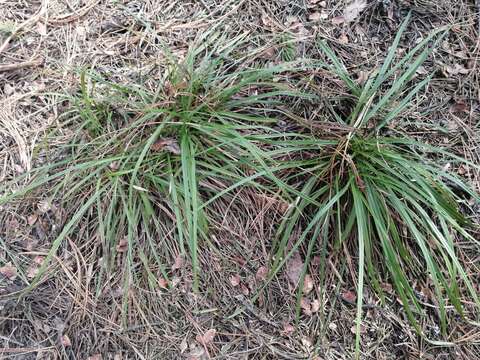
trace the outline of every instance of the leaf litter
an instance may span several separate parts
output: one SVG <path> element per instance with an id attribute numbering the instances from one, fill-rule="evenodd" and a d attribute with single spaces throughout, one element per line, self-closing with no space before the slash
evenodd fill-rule
<path id="1" fill-rule="evenodd" d="M 455 68 L 454 65 L 453 69 L 446 69 L 446 72 L 448 72 L 448 75 L 452 77 L 458 75 L 458 74 L 462 75 L 461 72 L 465 70 L 459 68 Z M 169 152 L 175 155 L 175 150 L 168 149 L 166 145 L 158 145 L 160 149 L 152 151 L 162 151 Z M 325 2 L 321 2 L 316 0 L 311 0 L 307 2 L 316 6 L 320 6 L 325 7 Z M 341 22 L 338 24 L 347 22 L 348 16 L 346 13 L 348 8 L 348 5 L 344 11 Z M 310 309 L 313 314 L 316 307 L 315 300 L 310 300 Z M 353 21 L 360 16 L 362 10 L 358 10 L 358 8 L 353 12 L 357 14 L 351 21 Z M 347 294 L 346 298 L 352 299 L 352 297 L 354 302 L 357 298 L 353 292 L 353 296 Z M 267 277 L 266 276 L 256 276 L 256 280 L 263 280 Z M 297 280 L 293 282 L 298 285 L 299 276 L 293 276 Z M 353 1 L 350 5 L 352 5 L 359 2 Z M 322 17 L 320 20 L 325 16 L 322 11 Z M 464 111 L 461 106 L 459 110 Z M 264 274 L 268 274 L 267 270 Z M 260 270 L 260 268 L 257 272 L 257 275 Z M 168 283 L 164 280 L 166 285 Z M 365 2 L 360 2 L 361 3 L 367 3 Z M 307 273 L 306 277 L 309 275 Z"/>

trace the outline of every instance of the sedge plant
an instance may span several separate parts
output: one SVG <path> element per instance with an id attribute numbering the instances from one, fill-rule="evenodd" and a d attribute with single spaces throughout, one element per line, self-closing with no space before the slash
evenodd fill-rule
<path id="1" fill-rule="evenodd" d="M 458 236 L 478 246 L 478 242 L 467 230 L 473 225 L 459 209 L 460 204 L 466 204 L 465 197 L 478 200 L 478 195 L 458 178 L 444 170 L 437 160 L 439 156 L 448 157 L 448 152 L 403 136 L 399 137 L 386 134 L 383 129 L 401 113 L 430 81 L 431 76 L 410 85 L 419 68 L 445 33 L 445 28 L 432 33 L 399 59 L 395 60 L 399 43 L 409 21 L 409 16 L 401 26 L 382 66 L 361 87 L 353 80 L 340 60 L 325 41 L 318 44 L 330 63 L 323 66 L 339 77 L 345 84 L 354 103 L 348 116 L 343 116 L 332 106 L 334 130 L 318 135 L 307 130 L 278 143 L 279 157 L 289 159 L 290 169 L 283 172 L 282 179 L 301 193 L 280 226 L 273 246 L 271 279 L 301 246 L 306 254 L 298 292 L 296 310 L 298 319 L 304 278 L 314 251 L 319 251 L 324 262 L 328 251 L 353 250 L 358 262 L 356 341 L 356 353 L 359 357 L 364 283 L 366 279 L 382 300 L 386 298 L 381 284 L 386 281 L 392 284 L 408 318 L 418 332 L 423 333 L 417 321 L 423 310 L 410 279 L 429 279 L 435 292 L 441 328 L 445 335 L 447 328 L 447 305 L 454 307 L 459 314 L 464 314 L 460 295 L 464 287 L 475 305 L 480 305 L 477 291 L 458 256 L 454 241 Z M 301 223 L 304 227 L 299 236 L 296 232 Z M 449 160 L 458 161 L 463 159 L 451 155 Z"/>
<path id="2" fill-rule="evenodd" d="M 290 64 L 258 69 L 239 67 L 245 61 L 234 52 L 244 41 L 244 34 L 230 41 L 217 30 L 212 30 L 198 37 L 182 59 L 165 49 L 168 65 L 157 88 L 151 89 L 138 85 L 122 85 L 111 82 L 92 71 L 81 73 L 79 94 L 69 99 L 74 106 L 64 117 L 63 127 L 74 130 L 69 143 L 62 146 L 60 159 L 54 159 L 28 173 L 30 181 L 13 192 L 5 191 L 0 203 L 5 203 L 44 189 L 43 197 L 60 202 L 69 212 L 67 220 L 52 244 L 44 262 L 26 291 L 35 286 L 47 276 L 47 267 L 68 238 L 74 238 L 86 223 L 95 242 L 99 244 L 96 256 L 102 260 L 96 276 L 97 297 L 117 265 L 119 256 L 124 259 L 122 286 L 124 290 L 123 313 L 127 313 L 129 288 L 144 274 L 149 288 L 154 291 L 165 285 L 158 282 L 169 278 L 165 264 L 172 264 L 177 255 L 191 259 L 193 290 L 199 290 L 199 247 L 209 245 L 209 217 L 208 204 L 240 186 L 248 185 L 262 187 L 254 179 L 266 176 L 278 181 L 266 164 L 270 159 L 259 146 L 266 137 L 261 131 L 277 120 L 269 115 L 281 97 L 302 96 L 286 82 L 279 81 L 281 74 L 294 65 Z M 141 263 L 144 271 L 134 271 Z M 251 52 L 243 56 L 256 56 Z"/>

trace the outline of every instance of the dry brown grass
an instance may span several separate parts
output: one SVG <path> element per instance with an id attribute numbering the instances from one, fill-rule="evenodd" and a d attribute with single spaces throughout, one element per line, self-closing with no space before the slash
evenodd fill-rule
<path id="1" fill-rule="evenodd" d="M 407 116 L 420 120 L 411 124 L 411 133 L 434 143 L 439 143 L 479 164 L 480 72 L 480 9 L 471 1 L 371 1 L 358 19 L 349 25 L 331 23 L 333 18 L 340 15 L 346 4 L 342 1 L 271 1 L 257 0 L 229 1 L 122 1 L 0 0 L 0 70 L 0 125 L 0 182 L 19 176 L 48 157 L 49 146 L 38 147 L 50 126 L 57 126 L 58 116 L 66 109 L 55 93 L 74 92 L 79 88 L 76 70 L 89 65 L 120 83 L 142 82 L 153 88 L 163 65 L 160 39 L 181 55 L 196 34 L 221 21 L 232 36 L 247 31 L 257 44 L 268 46 L 262 60 L 274 62 L 286 51 L 292 51 L 295 57 L 322 57 L 314 42 L 318 37 L 329 39 L 350 70 L 361 78 L 384 58 L 399 23 L 408 9 L 413 11 L 413 25 L 403 46 L 406 50 L 431 30 L 442 25 L 452 25 L 452 31 L 423 70 L 439 74 Z M 339 272 L 350 273 L 350 269 L 337 268 L 338 256 L 348 256 L 348 252 L 331 256 L 323 290 L 318 276 L 313 277 L 314 287 L 309 300 L 321 300 L 320 310 L 312 315 L 302 315 L 299 324 L 294 324 L 295 293 L 286 276 L 279 276 L 253 304 L 247 299 L 264 281 L 257 273 L 262 266 L 268 266 L 268 250 L 282 206 L 276 200 L 250 190 L 243 190 L 235 195 L 243 199 L 243 208 L 219 202 L 212 211 L 222 215 L 214 225 L 215 231 L 211 238 L 217 251 L 201 251 L 202 281 L 209 286 L 203 294 L 195 295 L 190 292 L 191 275 L 187 266 L 174 271 L 175 286 L 168 290 L 153 293 L 143 284 L 129 289 L 131 302 L 127 328 L 121 323 L 122 263 L 99 294 L 95 294 L 94 274 L 97 269 L 96 237 L 86 223 L 78 238 L 86 241 L 70 240 L 66 250 L 49 267 L 57 275 L 23 297 L 13 295 L 33 273 L 69 210 L 43 203 L 40 193 L 22 202 L 0 207 L 0 264 L 27 269 L 26 273 L 11 277 L 0 275 L 0 359 L 99 359 L 98 353 L 105 359 L 279 359 L 334 359 L 350 359 L 353 352 L 355 308 L 341 297 L 341 293 L 354 287 L 354 270 L 350 282 L 342 281 Z M 367 290 L 365 303 L 373 305 L 366 312 L 362 338 L 364 359 L 480 359 L 480 333 L 477 327 L 459 323 L 450 340 L 457 344 L 448 348 L 435 347 L 416 336 L 395 300 L 388 306 L 379 306 L 378 300 Z M 325 97 L 334 96 L 341 92 L 334 80 L 325 77 L 317 91 Z M 480 174 L 465 166 L 454 169 L 480 189 Z M 478 255 L 463 249 L 465 263 L 478 278 Z M 217 334 L 212 344 L 204 348 L 197 337 L 214 328 Z M 433 310 L 423 325 L 427 333 L 439 332 Z M 430 137 L 435 127 L 445 127 L 444 136 Z M 71 134 L 65 128 L 57 141 L 62 144 Z M 312 263 L 311 274 L 319 272 Z"/>

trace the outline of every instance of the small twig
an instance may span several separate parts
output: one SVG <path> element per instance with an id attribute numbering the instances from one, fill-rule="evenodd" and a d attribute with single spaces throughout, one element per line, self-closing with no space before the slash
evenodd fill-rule
<path id="1" fill-rule="evenodd" d="M 95 0 L 90 4 L 85 6 L 81 11 L 72 13 L 59 18 L 54 18 L 48 19 L 48 24 L 53 25 L 64 25 L 77 20 L 81 18 L 87 14 L 91 10 L 101 1 L 99 0 Z"/>
<path id="2" fill-rule="evenodd" d="M 355 306 L 357 305 L 357 301 L 356 300 L 352 301 L 352 300 L 346 298 L 340 294 L 337 294 L 338 299 L 339 299 L 350 305 Z M 366 303 L 362 304 L 362 306 L 363 309 L 381 309 L 381 307 L 375 304 L 371 303 Z"/>
<path id="3" fill-rule="evenodd" d="M 242 310 L 245 310 L 262 322 L 263 322 L 270 325 L 275 328 L 279 327 L 279 325 L 269 320 L 267 316 L 254 306 L 245 296 L 241 295 L 238 295 L 234 297 L 236 300 L 240 302 L 243 307 L 243 309 L 241 309 L 241 312 L 245 312 Z"/>
<path id="4" fill-rule="evenodd" d="M 5 341 L 10 342 L 16 345 L 23 347 L 25 346 L 24 344 L 8 337 L 7 337 L 0 335 L 0 339 L 4 340 Z"/>
<path id="5" fill-rule="evenodd" d="M 51 346 L 49 347 L 39 348 L 35 347 L 7 348 L 0 348 L 0 355 L 7 354 L 7 353 L 16 354 L 24 354 L 24 355 L 28 353 L 39 352 L 49 350 L 54 348 Z"/>
<path id="6" fill-rule="evenodd" d="M 210 9 L 208 5 L 206 4 L 204 0 L 199 0 L 199 3 L 206 9 L 204 10 L 210 11 Z"/>
<path id="7" fill-rule="evenodd" d="M 209 26 L 213 24 L 217 24 L 221 22 L 228 17 L 234 13 L 244 4 L 245 0 L 240 0 L 233 8 L 223 15 L 218 18 L 214 20 L 206 21 L 202 19 L 193 21 L 189 23 L 185 23 L 176 25 L 172 25 L 172 22 L 167 22 L 169 23 L 163 25 L 158 23 L 157 27 L 157 31 L 160 32 L 181 30 L 187 28 L 187 29 L 194 28 L 201 28 Z M 210 19 L 211 18 L 223 9 L 222 7 L 218 7 L 218 8 L 208 15 Z"/>
<path id="8" fill-rule="evenodd" d="M 480 38 L 480 0 L 476 0 L 475 5 L 476 3 L 477 20 L 477 27 L 478 35 L 477 33 L 479 40 Z"/>
<path id="9" fill-rule="evenodd" d="M 12 64 L 0 64 L 0 72 L 10 71 L 15 70 L 27 68 L 41 65 L 43 63 L 43 59 L 38 59 L 34 60 L 23 62 Z"/>
<path id="10" fill-rule="evenodd" d="M 1 53 L 6 50 L 10 42 L 19 32 L 21 30 L 25 27 L 31 23 L 35 22 L 43 15 L 45 11 L 45 7 L 42 5 L 38 12 L 33 16 L 22 23 L 17 27 L 16 27 L 10 35 L 4 42 L 0 47 L 0 53 Z"/>

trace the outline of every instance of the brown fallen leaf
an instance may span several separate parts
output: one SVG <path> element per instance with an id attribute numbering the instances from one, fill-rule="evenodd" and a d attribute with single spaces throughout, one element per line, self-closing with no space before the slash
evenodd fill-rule
<path id="1" fill-rule="evenodd" d="M 116 247 L 116 250 L 121 253 L 127 251 L 128 247 L 128 240 L 125 238 L 124 238 L 120 240 Z"/>
<path id="2" fill-rule="evenodd" d="M 314 283 L 310 275 L 308 274 L 306 274 L 304 278 L 303 288 L 303 292 L 304 294 L 308 294 L 313 290 L 314 284 Z"/>
<path id="3" fill-rule="evenodd" d="M 360 326 L 360 334 L 365 334 L 367 330 L 365 326 L 362 323 Z M 350 331 L 354 334 L 356 334 L 356 325 L 355 325 L 351 327 Z"/>
<path id="4" fill-rule="evenodd" d="M 246 263 L 246 260 L 243 258 L 239 256 L 234 256 L 233 258 L 233 262 L 234 261 L 239 265 L 243 267 Z"/>
<path id="5" fill-rule="evenodd" d="M 320 308 L 320 301 L 317 299 L 316 299 L 311 302 L 311 312 L 314 313 L 318 312 Z"/>
<path id="6" fill-rule="evenodd" d="M 263 266 L 260 266 L 257 271 L 255 276 L 256 280 L 261 281 L 266 280 L 268 274 L 268 270 L 267 267 Z"/>
<path id="7" fill-rule="evenodd" d="M 86 360 L 102 360 L 103 358 L 101 354 L 95 354 L 93 355 L 88 357 Z"/>
<path id="8" fill-rule="evenodd" d="M 333 25 L 339 25 L 345 22 L 345 20 L 343 16 L 339 16 L 332 18 L 332 20 L 331 21 Z"/>
<path id="9" fill-rule="evenodd" d="M 242 294 L 246 296 L 250 294 L 250 291 L 248 287 L 243 284 L 239 285 L 241 286 L 241 290 Z"/>
<path id="10" fill-rule="evenodd" d="M 348 44 L 349 42 L 348 36 L 346 34 L 342 34 L 338 39 L 338 42 L 341 44 Z"/>
<path id="11" fill-rule="evenodd" d="M 31 214 L 33 215 L 28 216 L 27 221 L 28 225 L 30 225 L 31 226 L 35 224 L 38 219 L 38 216 L 35 214 Z"/>
<path id="12" fill-rule="evenodd" d="M 342 299 L 347 302 L 351 304 L 354 304 L 356 301 L 356 295 L 354 292 L 347 290 L 348 291 L 344 291 L 341 295 Z"/>
<path id="13" fill-rule="evenodd" d="M 174 86 L 171 82 L 167 80 L 164 84 L 163 91 L 164 89 L 165 94 L 171 97 L 175 96 L 176 92 L 176 90 Z"/>
<path id="14" fill-rule="evenodd" d="M 304 314 L 308 316 L 312 314 L 311 305 L 310 299 L 302 297 L 300 301 L 300 306 L 303 311 Z"/>
<path id="15" fill-rule="evenodd" d="M 343 14 L 344 21 L 348 23 L 351 22 L 356 19 L 359 15 L 365 8 L 367 5 L 367 1 L 365 0 L 355 0 L 348 5 L 345 7 Z"/>
<path id="16" fill-rule="evenodd" d="M 171 153 L 175 155 L 180 155 L 181 153 L 180 148 L 177 141 L 174 139 L 168 138 L 164 138 L 166 139 L 160 139 L 155 142 L 151 147 L 152 150 L 157 152 L 162 151 L 166 151 Z"/>
<path id="17" fill-rule="evenodd" d="M 289 209 L 290 208 L 290 204 L 287 202 L 283 202 L 283 201 L 278 203 L 278 209 L 281 214 L 285 214 Z"/>
<path id="18" fill-rule="evenodd" d="M 304 264 L 298 251 L 292 255 L 288 261 L 286 266 L 286 270 L 287 276 L 291 283 L 296 287 L 300 278 L 303 268 Z"/>
<path id="19" fill-rule="evenodd" d="M 270 59 L 270 60 L 275 58 L 276 52 L 274 47 L 269 47 L 264 51 L 261 53 L 262 57 L 266 59 Z"/>
<path id="20" fill-rule="evenodd" d="M 310 31 L 304 26 L 302 22 L 298 21 L 294 22 L 289 26 L 289 28 L 293 33 L 297 35 L 296 38 L 299 39 L 305 36 L 309 36 L 310 35 Z"/>
<path id="21" fill-rule="evenodd" d="M 70 347 L 72 346 L 70 338 L 69 339 L 68 335 L 63 335 L 61 338 L 61 344 L 65 347 Z"/>
<path id="22" fill-rule="evenodd" d="M 282 335 L 287 336 L 293 333 L 295 330 L 294 326 L 288 323 L 285 323 L 282 331 L 281 332 Z"/>
<path id="23" fill-rule="evenodd" d="M 164 289 L 168 289 L 168 282 L 167 280 L 163 278 L 159 278 L 158 281 L 158 285 L 159 283 L 160 288 Z"/>
<path id="24" fill-rule="evenodd" d="M 17 269 L 11 263 L 7 263 L 7 264 L 1 267 L 0 268 L 0 274 L 6 277 L 10 280 L 14 280 L 16 278 L 17 274 Z"/>
<path id="25" fill-rule="evenodd" d="M 179 254 L 175 257 L 174 265 L 173 263 L 172 270 L 174 271 L 183 268 L 185 262 L 183 256 Z"/>
<path id="26" fill-rule="evenodd" d="M 463 113 L 467 113 L 469 112 L 469 108 L 467 104 L 463 101 L 459 101 L 457 102 L 451 106 L 451 111 L 454 112 Z"/>
<path id="27" fill-rule="evenodd" d="M 238 286 L 240 284 L 241 280 L 240 276 L 237 274 L 230 276 L 230 284 L 234 287 Z"/>
<path id="28" fill-rule="evenodd" d="M 210 329 L 207 331 L 202 335 L 200 335 L 200 334 L 196 336 L 196 340 L 201 344 L 205 346 L 206 346 L 212 343 L 216 334 L 217 333 L 215 329 Z"/>
<path id="29" fill-rule="evenodd" d="M 37 32 L 42 36 L 46 36 L 47 34 L 47 28 L 46 24 L 42 21 L 38 21 L 37 24 Z"/>

